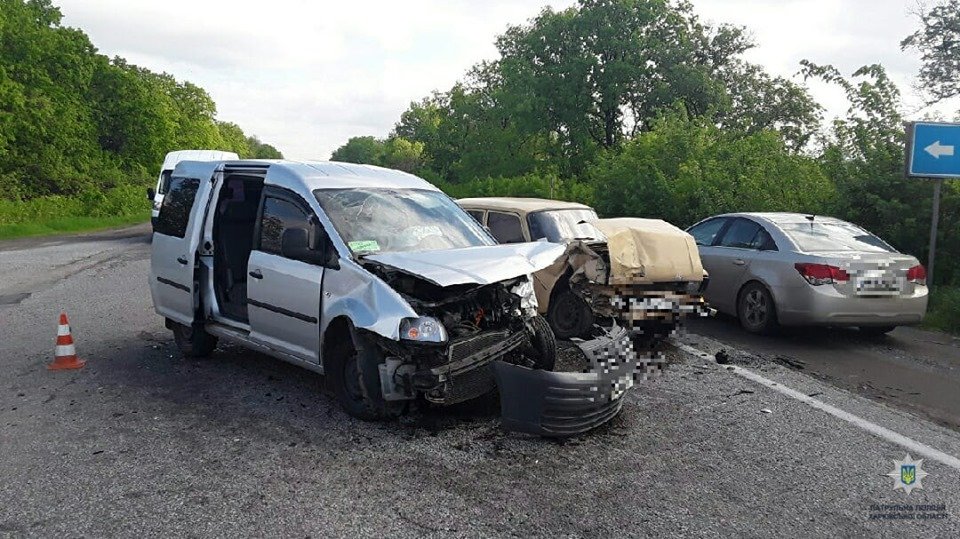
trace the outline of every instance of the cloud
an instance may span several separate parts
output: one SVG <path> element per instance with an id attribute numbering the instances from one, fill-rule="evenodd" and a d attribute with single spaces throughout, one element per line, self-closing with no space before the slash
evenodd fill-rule
<path id="1" fill-rule="evenodd" d="M 304 0 L 276 0 L 256 3 L 225 0 L 166 0 L 162 3 L 121 0 L 55 0 L 65 15 L 65 23 L 85 30 L 103 54 L 123 56 L 133 63 L 197 83 L 209 91 L 218 104 L 219 118 L 237 123 L 291 157 L 325 158 L 351 135 L 386 135 L 409 103 L 436 91 L 450 88 L 475 62 L 496 57 L 494 38 L 512 24 L 520 24 L 537 15 L 546 4 L 558 10 L 572 5 L 574 0 L 438 0 L 319 2 Z M 866 63 L 882 62 L 905 91 L 918 65 L 914 54 L 899 52 L 899 42 L 916 24 L 907 16 L 912 0 L 695 0 L 695 9 L 704 19 L 746 25 L 760 45 L 747 56 L 777 75 L 791 76 L 798 71 L 800 59 L 836 64 L 845 74 Z M 834 113 L 846 108 L 840 93 L 814 85 L 815 95 Z"/>

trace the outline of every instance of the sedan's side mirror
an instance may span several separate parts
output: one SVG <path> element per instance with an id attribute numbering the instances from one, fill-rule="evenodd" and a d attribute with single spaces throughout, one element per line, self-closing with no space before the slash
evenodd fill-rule
<path id="1" fill-rule="evenodd" d="M 154 188 L 148 188 L 147 190 L 148 200 L 153 201 L 155 198 L 156 193 Z"/>

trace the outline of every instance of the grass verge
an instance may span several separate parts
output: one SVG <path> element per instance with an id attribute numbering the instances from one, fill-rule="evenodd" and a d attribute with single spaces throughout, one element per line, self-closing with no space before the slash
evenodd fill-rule
<path id="1" fill-rule="evenodd" d="M 938 286 L 931 289 L 927 313 L 922 326 L 929 329 L 934 329 L 954 334 L 960 334 L 960 286 Z"/>
<path id="2" fill-rule="evenodd" d="M 114 216 L 106 217 L 69 217 L 40 222 L 0 225 L 0 240 L 37 236 L 94 231 L 137 224 L 149 221 L 150 215 L 148 210 L 139 215 Z"/>
<path id="3" fill-rule="evenodd" d="M 0 200 L 0 239 L 11 239 L 21 237 L 80 232 L 130 225 L 149 221 L 151 204 L 145 196 L 146 190 L 140 185 L 126 185 L 105 191 L 88 191 L 72 196 L 48 196 L 25 200 Z"/>

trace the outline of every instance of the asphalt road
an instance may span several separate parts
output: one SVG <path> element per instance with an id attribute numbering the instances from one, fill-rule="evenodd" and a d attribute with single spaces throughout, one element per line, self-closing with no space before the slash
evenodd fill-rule
<path id="1" fill-rule="evenodd" d="M 911 411 L 956 430 L 960 430 L 960 339 L 943 333 L 926 331 L 909 327 L 898 328 L 885 337 L 873 338 L 860 334 L 856 329 L 830 328 L 788 328 L 773 336 L 758 336 L 742 331 L 733 317 L 720 316 L 716 319 L 693 321 L 689 328 L 692 333 L 707 336 L 734 347 L 746 350 L 769 361 L 778 362 L 839 386 Z"/>
<path id="2" fill-rule="evenodd" d="M 451 410 L 432 410 L 392 423 L 364 423 L 348 418 L 320 388 L 322 377 L 236 347 L 223 347 L 205 361 L 183 360 L 152 308 L 146 283 L 149 260 L 148 238 L 136 234 L 0 245 L 0 478 L 0 535 L 17 536 L 562 536 L 684 536 L 717 537 L 822 536 L 957 537 L 960 533 L 960 471 L 940 459 L 925 459 L 923 487 L 905 495 L 886 475 L 909 449 L 746 378 L 725 366 L 676 351 L 667 351 L 670 367 L 663 378 L 638 385 L 629 393 L 622 413 L 603 429 L 563 443 L 502 431 L 492 401 Z M 790 367 L 704 336 L 687 334 L 681 340 L 712 353 L 726 347 L 736 365 L 946 454 L 960 456 L 960 434 L 910 412 L 862 397 Z M 68 312 L 79 354 L 89 362 L 81 371 L 49 372 L 59 310 Z M 891 515 L 908 516 L 909 520 L 877 518 Z"/>

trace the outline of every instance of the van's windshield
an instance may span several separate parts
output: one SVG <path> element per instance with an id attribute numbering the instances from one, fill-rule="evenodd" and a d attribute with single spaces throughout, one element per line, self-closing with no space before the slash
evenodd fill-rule
<path id="1" fill-rule="evenodd" d="M 492 245 L 496 243 L 476 221 L 451 199 L 441 192 L 427 190 L 376 188 L 350 188 L 346 189 L 319 189 L 314 191 L 315 196 L 343 240 L 355 254 L 367 254 L 377 252 L 402 252 L 436 250 Z"/>

